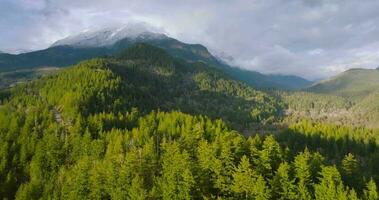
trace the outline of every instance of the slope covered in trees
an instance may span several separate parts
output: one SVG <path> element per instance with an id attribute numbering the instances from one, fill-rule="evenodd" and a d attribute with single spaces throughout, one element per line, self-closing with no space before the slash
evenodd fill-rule
<path id="1" fill-rule="evenodd" d="M 286 121 L 292 122 L 300 119 L 307 118 L 315 121 L 322 122 L 339 124 L 350 125 L 358 127 L 360 126 L 372 128 L 379 128 L 379 104 L 378 106 L 379 98 L 378 91 L 373 91 L 362 99 L 351 100 L 351 98 L 327 94 L 323 94 L 310 92 L 301 92 L 297 91 L 287 92 L 282 92 L 274 91 L 273 93 L 283 100 L 286 106 Z"/>
<path id="2" fill-rule="evenodd" d="M 0 196 L 4 198 L 31 199 L 359 199 L 377 199 L 378 172 L 376 168 L 379 159 L 378 134 L 372 130 L 317 124 L 305 121 L 294 125 L 276 135 L 253 135 L 247 138 L 232 129 L 249 128 L 279 120 L 283 103 L 269 94 L 255 90 L 202 63 L 188 63 L 174 59 L 158 48 L 143 44 L 131 47 L 117 58 L 89 60 L 28 84 L 20 85 L 1 95 L 3 104 L 0 108 Z"/>
<path id="3" fill-rule="evenodd" d="M 287 112 L 291 114 L 291 118 L 299 119 L 300 118 L 308 118 L 319 121 L 324 122 L 370 127 L 375 128 L 379 128 L 379 111 L 378 107 L 379 97 L 379 71 L 375 69 L 351 69 L 327 80 L 324 80 L 308 88 L 301 92 L 282 92 L 278 94 L 288 106 Z"/>
<path id="4" fill-rule="evenodd" d="M 318 83 L 307 89 L 307 91 L 326 94 L 330 94 L 345 97 L 353 100 L 357 100 L 361 99 L 374 92 L 379 90 L 379 70 L 373 69 L 350 69 L 336 76 Z"/>

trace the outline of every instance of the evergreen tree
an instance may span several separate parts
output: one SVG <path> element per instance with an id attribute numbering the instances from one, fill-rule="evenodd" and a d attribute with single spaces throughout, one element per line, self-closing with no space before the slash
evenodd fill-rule
<path id="1" fill-rule="evenodd" d="M 191 195 L 191 191 L 195 183 L 194 178 L 192 174 L 191 167 L 191 162 L 188 153 L 185 151 L 181 152 L 178 142 L 173 142 L 172 144 L 168 143 L 163 144 L 163 149 L 164 153 L 162 159 L 162 176 L 159 183 L 162 193 L 162 198 L 166 200 L 175 199 L 190 199 Z"/>
<path id="2" fill-rule="evenodd" d="M 320 179 L 319 177 L 320 182 L 314 186 L 315 190 L 315 196 L 316 200 L 328 200 L 343 199 L 347 199 L 348 194 L 345 190 L 344 186 L 342 182 L 340 174 L 335 166 L 325 166 L 327 167 L 323 167 L 321 172 L 320 173 Z"/>
<path id="3" fill-rule="evenodd" d="M 355 158 L 353 154 L 350 153 L 346 155 L 342 161 L 341 165 L 343 178 L 344 178 L 346 183 L 350 186 L 359 186 L 358 178 L 359 176 L 359 166 L 358 162 Z"/>
<path id="4" fill-rule="evenodd" d="M 245 156 L 243 156 L 240 162 L 239 166 L 238 166 L 233 174 L 233 180 L 232 191 L 236 194 L 238 198 L 251 199 L 269 199 L 269 191 L 263 178 L 251 169 L 250 163 L 248 158 Z"/>
<path id="5" fill-rule="evenodd" d="M 273 194 L 273 198 L 278 199 L 287 199 L 285 200 L 297 199 L 296 190 L 295 180 L 290 176 L 291 172 L 291 168 L 289 164 L 286 162 L 282 163 L 281 163 L 276 173 L 271 182 L 271 186 Z"/>
<path id="6" fill-rule="evenodd" d="M 372 179 L 367 183 L 366 188 L 364 191 L 364 198 L 362 199 L 369 200 L 375 200 L 379 199 L 379 195 L 377 189 L 377 187 L 374 181 Z"/>
<path id="7" fill-rule="evenodd" d="M 138 176 L 136 176 L 132 181 L 130 188 L 128 188 L 128 197 L 129 199 L 138 200 L 143 200 L 147 198 L 147 195 L 142 181 L 144 181 Z"/>

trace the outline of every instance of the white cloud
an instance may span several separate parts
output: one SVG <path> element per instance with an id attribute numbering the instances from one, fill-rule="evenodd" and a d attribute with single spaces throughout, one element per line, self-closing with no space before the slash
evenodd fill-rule
<path id="1" fill-rule="evenodd" d="M 234 57 L 234 63 L 244 68 L 270 73 L 295 74 L 310 78 L 317 78 L 329 76 L 351 67 L 373 67 L 378 65 L 379 57 L 379 29 L 377 25 L 379 21 L 379 2 L 375 0 L 347 0 L 343 1 L 335 0 L 238 0 L 234 1 L 218 0 L 203 1 L 199 0 L 185 0 L 181 1 L 169 0 L 158 1 L 154 0 L 83 0 L 1 0 L 0 13 L 0 49 L 14 51 L 18 49 L 38 49 L 47 47 L 55 41 L 63 37 L 96 27 L 138 21 L 149 23 L 166 33 L 183 41 L 193 43 L 201 43 L 214 50 Z"/>

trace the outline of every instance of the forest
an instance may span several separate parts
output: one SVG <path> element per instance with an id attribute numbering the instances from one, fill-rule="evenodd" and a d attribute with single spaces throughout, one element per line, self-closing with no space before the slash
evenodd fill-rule
<path id="1" fill-rule="evenodd" d="M 257 90 L 202 62 L 188 62 L 172 57 L 162 49 L 145 44 L 136 44 L 117 56 L 99 58 L 88 60 L 33 81 L 0 92 L 0 198 L 5 199 L 220 199 L 298 199 L 337 200 L 350 199 L 377 200 L 379 179 L 379 130 L 366 127 L 332 123 L 321 120 L 304 119 L 298 116 L 288 119 L 284 112 L 286 108 L 301 110 L 309 107 L 308 100 L 296 104 L 295 96 Z M 328 108 L 328 96 L 324 96 L 318 103 L 311 104 L 312 108 Z M 351 108 L 350 103 L 341 99 L 336 102 L 341 109 Z"/>

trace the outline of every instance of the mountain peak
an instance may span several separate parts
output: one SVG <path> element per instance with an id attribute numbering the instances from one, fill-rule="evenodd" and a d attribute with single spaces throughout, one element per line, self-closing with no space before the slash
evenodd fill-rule
<path id="1" fill-rule="evenodd" d="M 159 33 L 153 32 L 153 30 L 144 25 L 138 24 L 130 24 L 123 26 L 116 26 L 103 28 L 99 29 L 89 30 L 83 32 L 76 35 L 69 36 L 63 39 L 56 41 L 51 47 L 58 46 L 63 46 L 65 45 L 75 47 L 99 47 L 110 46 L 123 39 L 127 38 L 133 40 L 143 40 L 162 39 L 167 37 L 166 35 Z"/>

